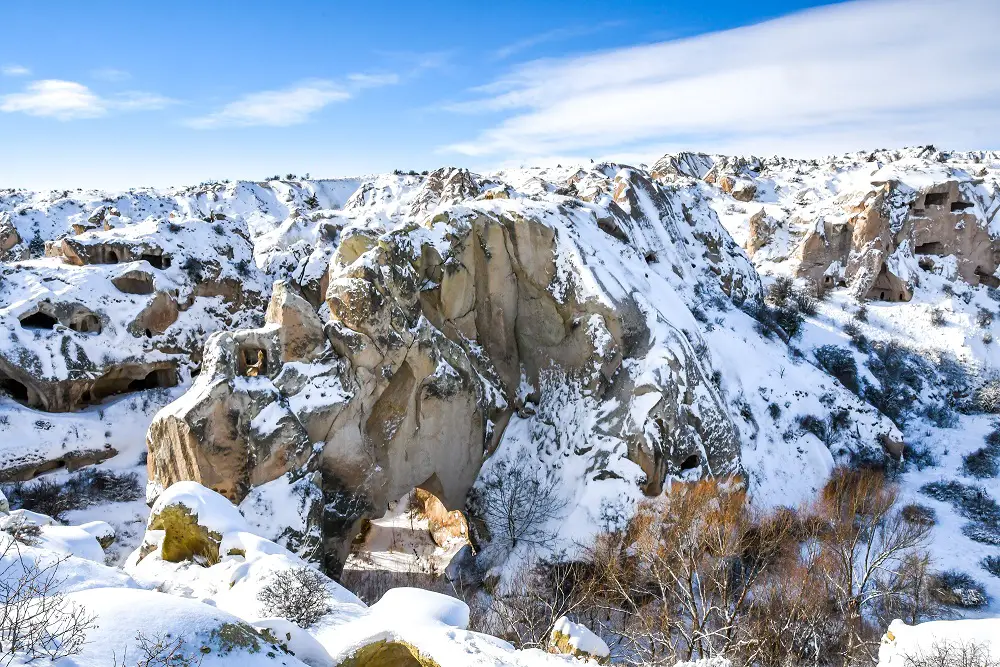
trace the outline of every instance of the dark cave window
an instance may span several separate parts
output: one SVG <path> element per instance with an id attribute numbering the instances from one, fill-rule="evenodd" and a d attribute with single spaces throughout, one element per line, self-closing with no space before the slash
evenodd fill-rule
<path id="1" fill-rule="evenodd" d="M 58 322 L 57 319 L 45 313 L 39 311 L 20 319 L 20 323 L 22 327 L 40 329 L 53 329 Z"/>
<path id="2" fill-rule="evenodd" d="M 29 397 L 28 390 L 26 386 L 20 382 L 11 378 L 0 378 L 0 390 L 6 392 L 10 397 L 19 402 L 26 403 Z"/>
<path id="3" fill-rule="evenodd" d="M 699 467 L 700 463 L 700 458 L 698 454 L 693 454 L 688 457 L 681 463 L 680 468 L 682 471 L 687 470 L 691 470 Z"/>
<path id="4" fill-rule="evenodd" d="M 924 199 L 925 206 L 945 206 L 948 202 L 948 193 L 929 193 L 925 195 L 925 201 Z"/>
<path id="5" fill-rule="evenodd" d="M 144 378 L 132 380 L 128 386 L 128 391 L 140 391 L 150 389 L 171 387 L 176 385 L 176 373 L 171 369 L 160 369 L 149 372 Z"/>

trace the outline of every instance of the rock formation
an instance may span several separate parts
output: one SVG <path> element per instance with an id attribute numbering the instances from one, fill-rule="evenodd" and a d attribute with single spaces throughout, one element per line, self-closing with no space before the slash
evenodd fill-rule
<path id="1" fill-rule="evenodd" d="M 931 147 L 900 152 L 885 151 L 828 159 L 825 163 L 780 159 L 718 158 L 703 178 L 739 202 L 753 203 L 759 192 L 773 193 L 756 205 L 743 207 L 746 222 L 729 230 L 739 237 L 745 228 L 744 247 L 758 261 L 789 262 L 791 271 L 821 292 L 840 286 L 848 286 L 857 298 L 887 301 L 909 301 L 915 286 L 915 268 L 921 258 L 933 265 L 934 257 L 955 256 L 957 276 L 972 285 L 999 287 L 1000 245 L 991 225 L 1000 204 L 995 183 L 988 188 L 980 177 L 967 168 L 941 166 L 950 156 Z M 819 173 L 835 175 L 830 182 L 805 179 Z M 974 163 L 983 157 L 971 153 L 967 160 Z"/>
<path id="2" fill-rule="evenodd" d="M 624 292 L 611 301 L 587 295 L 578 285 L 589 277 L 559 266 L 575 241 L 573 228 L 550 223 L 545 208 L 501 199 L 453 201 L 479 193 L 469 172 L 442 170 L 431 175 L 413 199 L 408 215 L 426 210 L 422 223 L 379 235 L 361 229 L 343 235 L 330 263 L 324 322 L 296 285 L 277 283 L 262 329 L 215 334 L 206 344 L 202 371 L 187 394 L 158 414 L 148 434 L 150 480 L 160 489 L 182 479 L 193 479 L 239 502 L 256 486 L 305 465 L 315 447 L 329 506 L 341 508 L 327 535 L 330 553 L 340 553 L 361 517 L 376 513 L 429 479 L 437 478 L 445 507 L 461 508 L 485 457 L 495 449 L 511 416 L 537 402 L 544 372 L 555 367 L 577 379 L 588 394 L 618 408 L 620 428 L 633 460 L 646 472 L 649 493 L 657 493 L 666 474 L 691 467 L 723 475 L 739 470 L 739 432 L 685 336 Z M 623 238 L 645 262 L 683 262 L 681 224 L 690 227 L 669 191 L 637 172 L 607 166 L 580 179 L 576 186 L 590 191 L 576 214 L 598 234 Z M 723 232 L 696 226 L 690 232 L 708 247 L 706 276 L 722 298 L 751 299 L 759 288 L 752 271 Z M 646 356 L 655 343 L 672 351 L 649 379 L 625 367 L 627 360 Z M 265 372 L 248 378 L 248 369 L 263 353 Z M 586 203 L 603 198 L 602 208 Z"/>

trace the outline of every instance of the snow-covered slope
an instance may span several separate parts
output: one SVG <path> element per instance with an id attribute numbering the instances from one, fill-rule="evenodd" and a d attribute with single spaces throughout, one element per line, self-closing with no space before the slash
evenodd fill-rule
<path id="1" fill-rule="evenodd" d="M 992 600 L 1000 600 L 1000 580 L 979 566 L 1000 544 L 1000 524 L 970 519 L 956 495 L 927 484 L 955 481 L 996 497 L 998 479 L 972 477 L 963 457 L 985 446 L 991 427 L 980 389 L 1000 360 L 991 332 L 1000 305 L 995 215 L 1000 207 L 1000 155 L 913 149 L 865 153 L 811 161 L 683 154 L 665 157 L 650 169 L 608 163 L 511 170 L 482 175 L 448 167 L 428 174 L 393 173 L 346 180 L 213 183 L 181 189 L 120 194 L 0 192 L 0 382 L 0 473 L 11 479 L 111 458 L 103 466 L 131 469 L 141 458 L 146 430 L 160 408 L 185 395 L 162 414 L 182 415 L 211 391 L 254 396 L 244 414 L 219 416 L 272 434 L 290 424 L 323 454 L 325 475 L 378 426 L 391 455 L 377 462 L 383 507 L 450 463 L 465 480 L 438 479 L 445 491 L 480 490 L 492 471 L 526 463 L 533 475 L 558 490 L 560 511 L 548 519 L 549 551 L 565 555 L 600 531 L 623 526 L 643 498 L 660 494 L 670 479 L 739 473 L 758 507 L 794 506 L 812 499 L 837 464 L 881 464 L 904 452 L 899 472 L 905 498 L 937 510 L 933 552 L 941 568 L 961 568 L 981 580 Z M 227 359 L 218 347 L 208 368 L 204 345 L 213 332 L 232 332 L 231 345 L 286 335 L 264 306 L 279 279 L 308 303 L 325 338 L 313 357 L 244 379 L 248 359 Z M 238 468 L 241 486 L 255 487 L 288 471 L 270 463 L 251 429 L 212 429 L 211 434 L 255 454 Z M 426 406 L 458 394 L 469 399 L 462 412 L 423 413 L 398 396 L 406 384 L 434 387 Z M 197 598 L 217 584 L 198 579 L 179 586 Z M 152 476 L 175 474 L 168 456 L 150 463 Z M 450 422 L 466 419 L 459 462 Z M 775 296 L 782 276 L 795 279 L 797 296 Z M 254 528 L 273 537 L 280 528 L 259 517 Z"/>

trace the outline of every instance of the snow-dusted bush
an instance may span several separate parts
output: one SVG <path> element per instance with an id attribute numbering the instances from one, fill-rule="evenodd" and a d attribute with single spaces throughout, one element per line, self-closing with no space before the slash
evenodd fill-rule
<path id="1" fill-rule="evenodd" d="M 871 344 L 868 367 L 879 383 L 877 387 L 866 381 L 863 392 L 864 398 L 898 424 L 905 420 L 905 409 L 915 404 L 923 387 L 923 378 L 932 376 L 933 369 L 924 358 L 893 341 L 886 342 L 878 341 Z"/>
<path id="2" fill-rule="evenodd" d="M 930 592 L 934 599 L 943 604 L 965 608 L 980 608 L 989 603 L 983 585 L 977 582 L 969 574 L 956 570 L 950 570 L 933 575 L 930 581 Z"/>
<path id="3" fill-rule="evenodd" d="M 497 461 L 482 475 L 470 495 L 469 504 L 472 514 L 483 519 L 489 532 L 491 543 L 500 544 L 511 550 L 521 544 L 537 547 L 547 546 L 555 538 L 549 523 L 558 517 L 566 504 L 555 480 L 545 477 L 540 480 L 530 463 L 530 459 L 522 456 Z"/>
<path id="4" fill-rule="evenodd" d="M 910 503 L 902 508 L 901 512 L 901 516 L 906 522 L 922 525 L 933 526 L 936 522 L 936 514 L 933 508 L 917 503 Z"/>
<path id="5" fill-rule="evenodd" d="M 60 574 L 60 567 L 66 559 L 53 559 L 40 566 L 34 559 L 23 557 L 17 540 L 0 535 L 0 611 L 0 664 L 7 665 L 15 660 L 29 662 L 39 659 L 54 660 L 79 653 L 85 643 L 87 632 L 96 626 L 94 617 L 81 606 L 67 600 L 59 591 L 64 579 Z"/>
<path id="6" fill-rule="evenodd" d="M 17 482 L 5 487 L 5 492 L 12 508 L 26 509 L 50 516 L 61 521 L 68 511 L 103 503 L 132 501 L 140 499 L 144 493 L 137 475 L 132 472 L 122 472 L 92 468 L 70 476 L 63 484 L 43 478 L 29 482 Z"/>
<path id="7" fill-rule="evenodd" d="M 967 641 L 960 638 L 955 640 L 943 639 L 936 640 L 928 649 L 920 649 L 911 653 L 903 653 L 903 667 L 1000 667 L 1000 661 L 992 656 L 989 647 L 986 643 Z"/>
<path id="8" fill-rule="evenodd" d="M 275 574 L 270 580 L 258 593 L 258 601 L 262 603 L 263 614 L 285 618 L 294 622 L 301 627 L 308 628 L 330 611 L 330 607 L 327 597 L 326 578 L 320 573 L 308 567 L 297 567 Z"/>
<path id="9" fill-rule="evenodd" d="M 837 379 L 847 388 L 855 393 L 859 393 L 858 374 L 857 367 L 853 353 L 846 349 L 835 345 L 824 345 L 816 350 L 814 354 L 820 367 Z"/>
<path id="10" fill-rule="evenodd" d="M 984 381 L 977 389 L 975 395 L 974 404 L 977 409 L 983 412 L 993 414 L 1000 412 L 1000 377 L 996 376 L 991 376 Z"/>
<path id="11" fill-rule="evenodd" d="M 1000 505 L 984 488 L 963 484 L 955 480 L 930 482 L 921 487 L 921 491 L 927 495 L 937 500 L 951 503 L 964 517 L 983 524 L 1000 525 Z"/>
<path id="12" fill-rule="evenodd" d="M 930 322 L 933 326 L 938 327 L 944 326 L 946 322 L 945 316 L 940 308 L 932 308 L 930 311 Z"/>
<path id="13" fill-rule="evenodd" d="M 772 303 L 777 306 L 784 306 L 793 296 L 795 292 L 795 287 L 793 279 L 785 276 L 779 276 L 774 281 L 767 289 L 766 298 Z"/>
<path id="14" fill-rule="evenodd" d="M 992 555 L 982 559 L 980 563 L 984 569 L 994 576 L 1000 577 L 1000 556 Z"/>
<path id="15" fill-rule="evenodd" d="M 989 447 L 982 447 L 963 457 L 963 470 L 966 475 L 972 476 L 978 478 L 992 478 L 997 476 L 1000 470 L 995 452 Z"/>
<path id="16" fill-rule="evenodd" d="M 866 352 L 868 348 L 868 340 L 857 323 L 853 321 L 847 321 L 843 327 L 843 331 L 851 340 L 853 346 L 860 351 Z"/>

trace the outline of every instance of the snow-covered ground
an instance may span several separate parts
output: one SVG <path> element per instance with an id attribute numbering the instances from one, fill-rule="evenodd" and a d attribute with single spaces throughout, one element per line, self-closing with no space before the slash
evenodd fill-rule
<path id="1" fill-rule="evenodd" d="M 41 375 L 68 378 L 61 350 L 46 334 L 31 332 L 15 341 L 16 319 L 40 299 L 69 299 L 121 319 L 106 338 L 65 332 L 90 359 L 183 355 L 215 330 L 250 324 L 250 314 L 226 314 L 218 296 L 197 297 L 169 331 L 179 343 L 177 353 L 153 352 L 123 327 L 143 306 L 129 294 L 121 298 L 107 286 L 126 266 L 75 267 L 39 253 L 39 245 L 65 236 L 158 238 L 172 224 L 190 229 L 187 245 L 221 257 L 232 247 L 213 237 L 246 234 L 254 266 L 246 283 L 265 296 L 274 280 L 291 279 L 320 297 L 330 259 L 342 240 L 357 234 L 376 236 L 402 230 L 443 249 L 450 243 L 441 225 L 415 226 L 443 209 L 526 215 L 548 220 L 558 237 L 554 293 L 616 305 L 627 299 L 636 304 L 649 328 L 649 350 L 625 366 L 636 385 L 659 386 L 671 365 L 690 356 L 711 380 L 697 389 L 722 403 L 739 431 L 739 470 L 745 475 L 753 502 L 762 508 L 805 503 L 822 487 L 834 467 L 881 448 L 881 438 L 905 441 L 909 450 L 898 478 L 903 500 L 931 507 L 936 517 L 930 548 L 937 569 L 960 569 L 984 585 L 990 603 L 961 614 L 982 618 L 1000 613 L 1000 579 L 981 567 L 986 556 L 1000 556 L 1000 546 L 971 538 L 960 506 L 927 495 L 926 484 L 955 481 L 976 487 L 1000 502 L 1000 478 L 970 478 L 962 459 L 982 447 L 995 426 L 992 415 L 963 413 L 979 383 L 1000 368 L 1000 305 L 996 290 L 962 280 L 954 257 L 936 257 L 930 265 L 897 256 L 914 287 L 911 301 L 860 303 L 848 288 L 832 288 L 790 344 L 763 332 L 755 319 L 722 296 L 711 266 L 743 276 L 747 295 L 797 271 L 797 243 L 821 221 L 843 222 L 845 207 L 877 183 L 895 178 L 914 190 L 961 175 L 976 196 L 975 211 L 993 238 L 1000 238 L 1000 156 L 989 153 L 945 154 L 914 150 L 895 154 L 860 154 L 817 161 L 769 160 L 732 168 L 756 190 L 747 202 L 702 179 L 721 158 L 702 157 L 660 181 L 678 210 L 662 211 L 639 188 L 616 203 L 614 198 L 648 175 L 621 165 L 569 165 L 553 168 L 511 170 L 447 181 L 455 192 L 431 192 L 423 175 L 395 173 L 346 180 L 211 184 L 170 191 L 147 190 L 116 194 L 0 192 L 0 221 L 13 225 L 22 241 L 3 265 L 0 312 L 9 333 L 0 337 L 0 352 L 19 346 L 46 360 Z M 563 664 L 567 659 L 514 651 L 502 641 L 466 631 L 459 606 L 426 594 L 400 593 L 370 608 L 330 581 L 330 617 L 296 638 L 297 656 L 222 649 L 214 630 L 229 622 L 286 627 L 262 615 L 255 600 L 259 587 L 278 570 L 301 564 L 297 557 L 262 537 L 264 518 L 251 519 L 196 489 L 182 503 L 198 507 L 200 519 L 227 539 L 219 564 L 168 563 L 156 556 L 155 530 L 145 531 L 150 512 L 142 499 L 70 510 L 63 518 L 73 527 L 106 521 L 117 541 L 99 554 L 85 532 L 45 528 L 43 546 L 25 548 L 30 557 L 69 553 L 67 593 L 101 617 L 101 635 L 72 664 L 107 664 L 116 645 L 134 652 L 136 630 L 186 632 L 211 648 L 211 662 L 259 661 L 324 666 L 357 649 L 362 638 L 395 638 L 428 650 L 443 667 L 452 664 Z M 600 531 L 623 524 L 642 498 L 643 474 L 620 435 L 622 419 L 643 433 L 656 401 L 638 397 L 628 406 L 605 404 L 574 382 L 554 374 L 521 392 L 541 398 L 513 417 L 482 474 L 504 461 L 528 458 L 539 472 L 558 482 L 568 511 L 551 520 L 555 552 L 568 553 Z M 144 486 L 145 431 L 155 413 L 190 387 L 192 362 L 176 388 L 140 391 L 74 412 L 46 414 L 0 395 L 0 469 L 100 447 L 118 452 L 99 468 L 136 474 Z M 854 358 L 859 380 L 878 386 L 870 345 L 892 342 L 925 360 L 922 383 L 894 423 L 819 366 L 816 350 L 837 345 Z M 457 548 L 435 546 L 422 519 L 401 511 L 373 521 L 361 554 L 350 558 L 347 568 L 442 572 Z M 762 210 L 775 226 L 751 261 L 727 239 L 748 243 L 750 218 Z M 822 439 L 801 425 L 803 415 L 826 419 L 847 410 L 851 427 Z M 646 220 L 613 236 L 596 222 L 610 210 L 624 211 L 618 220 Z M 194 287 L 177 269 L 156 277 L 179 294 Z M 116 210 L 107 230 L 89 223 L 101 208 Z M 57 469 L 45 477 L 61 483 L 74 473 Z M 224 220 L 223 235 L 208 229 Z M 479 192 L 460 190 L 471 181 Z"/>

